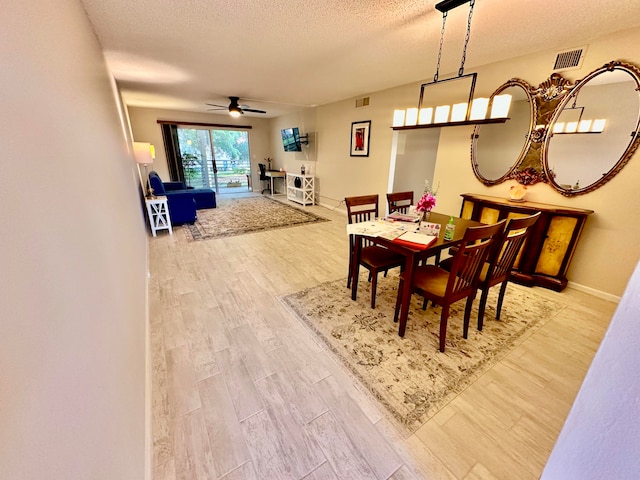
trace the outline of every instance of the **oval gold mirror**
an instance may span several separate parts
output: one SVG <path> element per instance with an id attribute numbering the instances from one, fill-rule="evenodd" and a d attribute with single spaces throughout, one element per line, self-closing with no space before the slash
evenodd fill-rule
<path id="1" fill-rule="evenodd" d="M 536 117 L 535 104 L 532 100 L 529 84 L 520 79 L 511 79 L 500 87 L 492 94 L 492 98 L 497 95 L 508 94 L 512 96 L 509 119 L 504 123 L 477 125 L 474 131 L 471 147 L 471 158 L 473 171 L 479 180 L 486 185 L 493 185 L 505 181 L 520 162 L 528 149 L 531 139 L 529 134 L 532 130 L 533 122 Z"/>
<path id="2" fill-rule="evenodd" d="M 542 161 L 546 176 L 550 185 L 564 195 L 569 196 L 590 192 L 610 180 L 626 163 L 638 147 L 640 140 L 638 129 L 640 125 L 640 72 L 637 67 L 619 62 L 611 62 L 580 80 L 558 106 L 549 124 Z"/>

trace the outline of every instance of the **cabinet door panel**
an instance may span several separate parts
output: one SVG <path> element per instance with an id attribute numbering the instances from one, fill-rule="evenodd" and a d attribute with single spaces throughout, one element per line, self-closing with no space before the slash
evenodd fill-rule
<path id="1" fill-rule="evenodd" d="M 565 217 L 558 216 L 551 219 L 547 234 L 534 272 L 552 276 L 556 276 L 561 273 L 562 263 L 569 248 L 573 234 L 577 224 L 577 218 Z"/>
<path id="2" fill-rule="evenodd" d="M 500 211 L 499 209 L 492 208 L 484 206 L 486 207 L 483 207 L 479 221 L 486 224 L 494 224 L 498 222 Z"/>

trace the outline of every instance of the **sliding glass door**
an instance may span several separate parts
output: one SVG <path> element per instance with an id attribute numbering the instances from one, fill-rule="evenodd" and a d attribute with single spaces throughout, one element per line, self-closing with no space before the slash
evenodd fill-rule
<path id="1" fill-rule="evenodd" d="M 205 187 L 214 188 L 217 193 L 232 193 L 248 190 L 248 182 L 251 171 L 250 158 L 249 139 L 247 131 L 178 127 L 178 141 L 184 176 L 188 187 L 199 188 Z"/>

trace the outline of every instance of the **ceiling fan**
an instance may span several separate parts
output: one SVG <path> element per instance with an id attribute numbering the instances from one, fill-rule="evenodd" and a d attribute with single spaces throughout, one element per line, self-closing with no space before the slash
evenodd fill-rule
<path id="1" fill-rule="evenodd" d="M 233 117 L 239 117 L 246 112 L 265 114 L 268 112 L 262 110 L 254 109 L 247 105 L 239 105 L 239 97 L 235 96 L 229 96 L 230 104 L 226 106 L 219 105 L 207 103 L 207 105 L 217 108 L 207 109 L 209 111 L 224 110 L 228 110 L 229 114 Z"/>

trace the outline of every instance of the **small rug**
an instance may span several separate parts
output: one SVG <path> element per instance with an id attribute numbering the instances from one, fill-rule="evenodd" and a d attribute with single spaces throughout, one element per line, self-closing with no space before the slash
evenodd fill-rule
<path id="1" fill-rule="evenodd" d="M 441 307 L 429 305 L 426 311 L 421 310 L 422 297 L 413 294 L 405 337 L 398 337 L 398 326 L 393 320 L 398 281 L 397 275 L 379 276 L 375 309 L 370 309 L 370 290 L 365 273 L 360 277 L 357 301 L 352 301 L 345 279 L 329 282 L 285 296 L 283 300 L 338 358 L 342 363 L 382 405 L 404 434 L 410 435 L 446 404 L 550 318 L 565 308 L 564 304 L 538 296 L 535 290 L 510 283 L 507 288 L 500 321 L 495 320 L 495 308 L 499 287 L 491 289 L 485 313 L 484 329 L 480 332 L 476 327 L 478 298 L 474 303 L 468 340 L 461 338 L 465 301 L 461 301 L 451 306 L 445 353 L 438 352 L 439 326 Z"/>
<path id="2" fill-rule="evenodd" d="M 238 235 L 325 221 L 329 220 L 304 210 L 290 206 L 268 197 L 255 197 L 220 199 L 218 201 L 217 208 L 197 210 L 197 221 L 192 225 L 185 225 L 187 230 L 190 234 L 192 240 L 204 240 Z"/>

